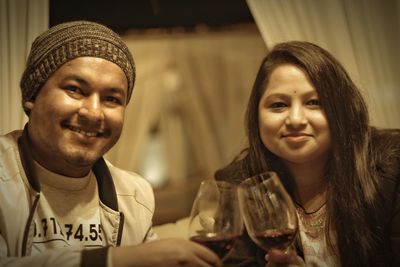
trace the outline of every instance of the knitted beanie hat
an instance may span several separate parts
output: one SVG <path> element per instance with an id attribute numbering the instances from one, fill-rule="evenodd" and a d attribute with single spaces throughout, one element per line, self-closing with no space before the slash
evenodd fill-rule
<path id="1" fill-rule="evenodd" d="M 21 79 L 20 84 L 22 95 L 22 103 L 29 100 L 34 101 L 39 91 L 51 75 L 60 67 L 67 62 L 76 58 L 86 56 L 103 58 L 117 64 L 125 73 L 128 83 L 128 89 L 127 102 L 129 102 L 132 92 L 135 80 L 135 65 L 132 55 L 120 36 L 105 26 L 97 23 L 86 21 L 76 21 L 59 24 L 49 29 L 37 37 L 32 44 L 31 50 L 28 58 L 26 68 Z M 24 108 L 27 115 L 30 112 Z"/>

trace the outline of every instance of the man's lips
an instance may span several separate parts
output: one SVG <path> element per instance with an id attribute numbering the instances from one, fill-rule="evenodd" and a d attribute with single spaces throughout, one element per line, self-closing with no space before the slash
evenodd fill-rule
<path id="1" fill-rule="evenodd" d="M 66 128 L 74 132 L 78 133 L 87 137 L 101 137 L 105 136 L 105 132 L 100 130 L 87 129 L 80 127 L 69 125 L 62 125 Z"/>

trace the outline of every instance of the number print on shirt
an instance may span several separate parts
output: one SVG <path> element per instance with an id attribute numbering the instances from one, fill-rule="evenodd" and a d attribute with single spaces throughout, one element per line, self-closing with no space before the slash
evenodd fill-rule
<path id="1" fill-rule="evenodd" d="M 67 241 L 74 240 L 82 242 L 89 242 L 102 241 L 102 233 L 100 224 L 64 224 L 63 228 L 54 217 L 40 219 L 42 220 L 38 223 L 34 222 L 34 235 L 35 243 L 46 242 L 53 240 L 63 240 Z"/>

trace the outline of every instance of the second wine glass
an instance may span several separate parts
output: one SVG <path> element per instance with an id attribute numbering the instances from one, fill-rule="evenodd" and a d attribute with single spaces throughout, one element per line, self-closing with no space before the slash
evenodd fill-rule
<path id="1" fill-rule="evenodd" d="M 189 236 L 190 240 L 205 246 L 212 250 L 223 260 L 224 260 L 232 249 L 237 238 L 242 234 L 243 226 L 242 218 L 239 207 L 237 192 L 237 185 L 228 182 L 220 181 L 216 181 L 211 179 L 202 181 L 195 200 L 193 204 L 189 224 Z"/>
<path id="2" fill-rule="evenodd" d="M 294 204 L 291 198 L 285 189 L 276 173 L 271 171 L 245 179 L 239 186 L 238 191 L 240 206 L 247 231 L 251 239 L 259 246 L 266 251 L 275 248 L 285 250 L 292 244 L 298 231 L 298 219 Z"/>

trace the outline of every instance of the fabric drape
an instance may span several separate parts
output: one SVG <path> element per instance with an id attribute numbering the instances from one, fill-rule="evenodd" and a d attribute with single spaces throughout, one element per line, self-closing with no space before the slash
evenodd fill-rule
<path id="1" fill-rule="evenodd" d="M 4 134 L 13 130 L 22 128 L 27 119 L 22 109 L 20 88 L 19 83 L 31 45 L 35 37 L 48 28 L 49 14 L 49 5 L 48 0 L 0 0 L 0 90 L 1 94 L 0 101 L 0 134 Z"/>
<path id="2" fill-rule="evenodd" d="M 176 33 L 150 37 L 145 35 L 129 34 L 125 36 L 128 46 L 133 53 L 137 67 L 137 81 L 131 102 L 128 106 L 124 128 L 120 141 L 114 149 L 107 154 L 108 159 L 122 167 L 132 170 L 138 170 L 152 129 L 158 128 L 163 143 L 168 176 L 172 184 L 194 176 L 211 177 L 214 171 L 230 161 L 245 145 L 244 126 L 243 122 L 246 105 L 259 65 L 266 52 L 266 48 L 255 25 L 238 30 L 230 30 L 218 32 Z"/>

